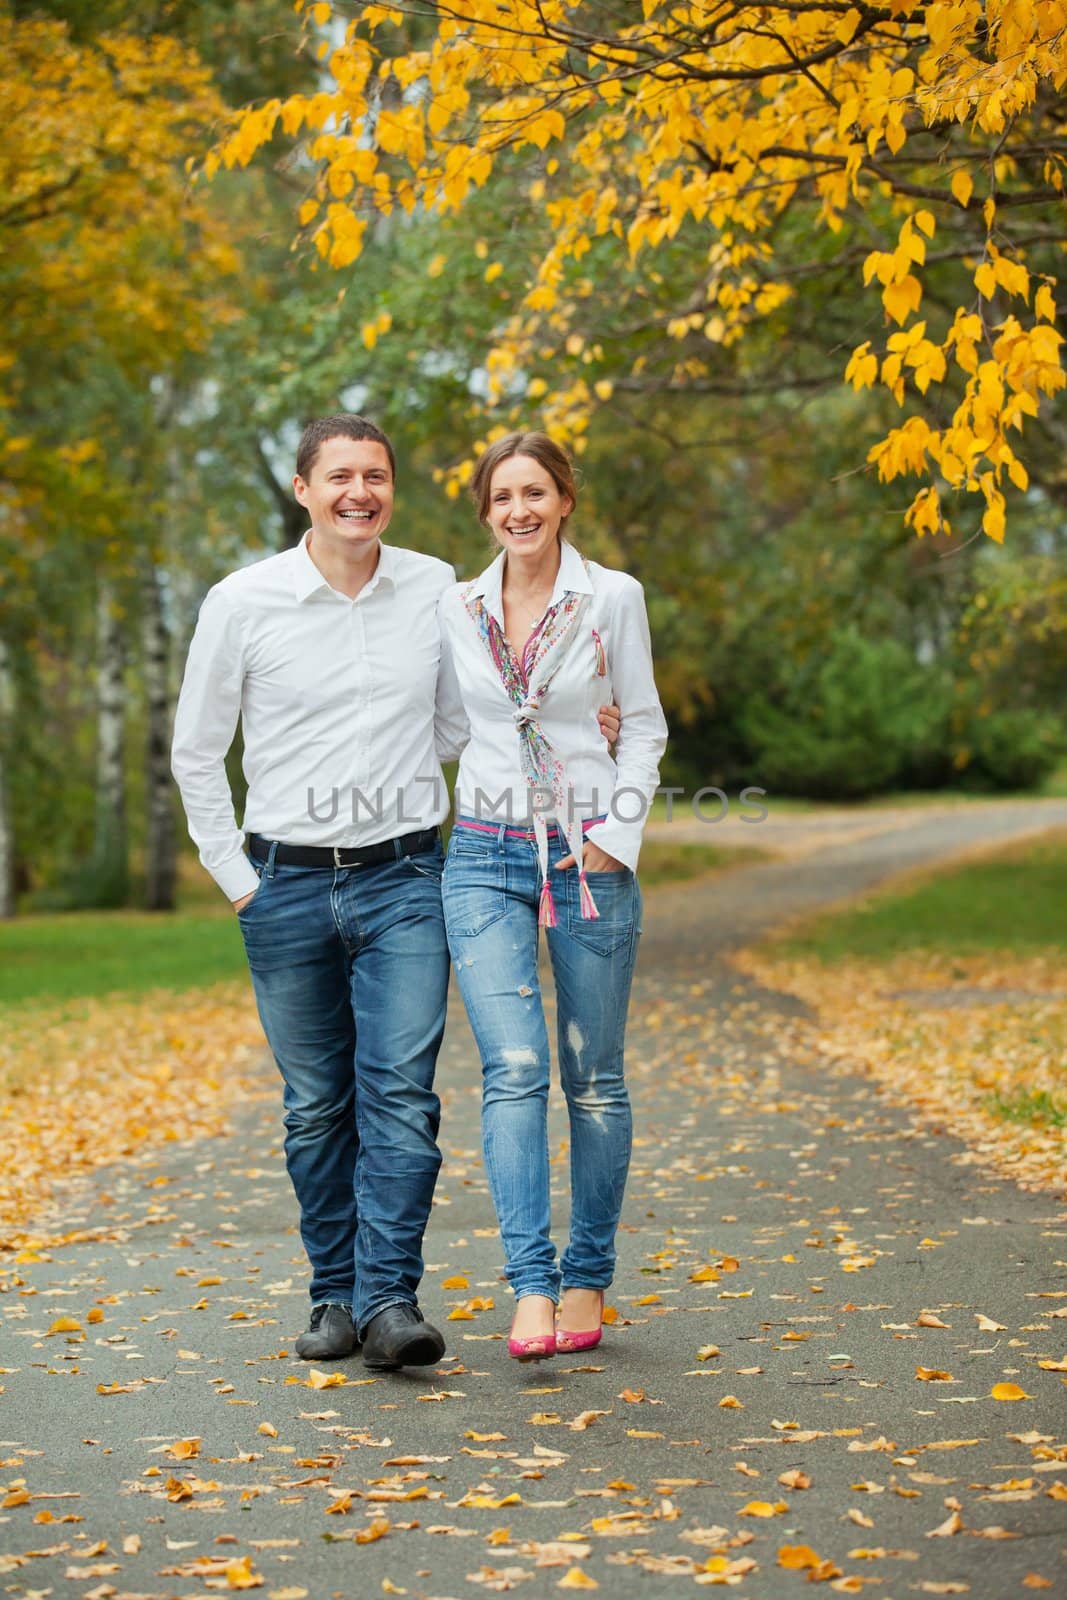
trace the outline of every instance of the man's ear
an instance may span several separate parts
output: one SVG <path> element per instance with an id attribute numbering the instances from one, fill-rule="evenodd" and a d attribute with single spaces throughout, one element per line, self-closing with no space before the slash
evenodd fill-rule
<path id="1" fill-rule="evenodd" d="M 292 481 L 293 492 L 298 503 L 303 506 L 307 505 L 308 488 L 304 481 L 299 475 L 295 475 Z"/>

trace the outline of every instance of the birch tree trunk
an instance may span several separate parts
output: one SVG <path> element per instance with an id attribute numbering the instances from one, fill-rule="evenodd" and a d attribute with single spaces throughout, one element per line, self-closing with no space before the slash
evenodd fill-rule
<path id="1" fill-rule="evenodd" d="M 169 760 L 173 712 L 172 704 L 170 634 L 163 606 L 162 571 L 151 563 L 144 570 L 142 585 L 142 643 L 146 713 L 145 780 L 145 876 L 144 907 L 150 911 L 169 911 L 175 909 L 177 854 L 173 789 Z"/>
<path id="2" fill-rule="evenodd" d="M 14 708 L 14 683 L 9 651 L 4 640 L 0 637 L 0 919 L 11 918 L 15 912 L 14 875 L 15 840 L 11 804 L 9 766 Z"/>
<path id="3" fill-rule="evenodd" d="M 125 720 L 126 716 L 125 649 L 121 612 L 113 585 L 102 578 L 98 593 L 97 618 L 97 752 L 95 833 L 93 855 L 93 899 L 101 906 L 121 905 L 125 900 L 128 888 L 128 847 L 125 790 Z"/>

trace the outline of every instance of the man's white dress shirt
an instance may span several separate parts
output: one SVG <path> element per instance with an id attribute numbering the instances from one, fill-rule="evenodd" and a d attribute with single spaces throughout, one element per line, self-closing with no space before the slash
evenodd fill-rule
<path id="1" fill-rule="evenodd" d="M 592 594 L 591 603 L 544 697 L 539 722 L 555 754 L 565 769 L 576 816 L 606 815 L 606 821 L 589 829 L 586 837 L 629 868 L 636 869 L 644 823 L 659 780 L 658 764 L 666 743 L 667 728 L 654 681 L 650 638 L 642 587 L 631 575 L 588 562 L 588 572 L 576 548 L 563 540 L 560 569 L 549 606 L 557 604 L 568 590 Z M 467 584 L 457 584 L 444 593 L 440 607 L 442 639 L 442 692 L 451 705 L 457 687 L 469 725 L 469 740 L 461 756 L 456 792 L 456 814 L 525 823 L 530 815 L 530 793 L 521 769 L 516 710 L 464 601 Z M 472 594 L 481 596 L 489 613 L 504 627 L 502 591 L 504 560 L 503 552 L 474 582 Z M 621 710 L 622 727 L 613 758 L 598 727 L 597 710 L 614 700 Z M 602 643 L 607 675 L 598 675 L 597 636 Z"/>
<path id="2" fill-rule="evenodd" d="M 243 831 L 292 844 L 351 847 L 368 845 L 440 823 L 449 807 L 435 739 L 435 711 L 441 755 L 455 755 L 466 736 L 465 719 L 444 684 L 441 706 L 437 705 L 440 640 L 437 611 L 440 595 L 454 580 L 453 568 L 435 558 L 383 544 L 376 573 L 354 600 L 331 588 L 310 557 L 306 534 L 298 546 L 228 575 L 204 598 L 176 711 L 172 763 L 199 858 L 231 902 L 256 890 L 259 881 L 244 851 Z M 242 830 L 238 825 L 224 764 L 240 716 L 243 728 L 243 769 L 249 785 Z"/>

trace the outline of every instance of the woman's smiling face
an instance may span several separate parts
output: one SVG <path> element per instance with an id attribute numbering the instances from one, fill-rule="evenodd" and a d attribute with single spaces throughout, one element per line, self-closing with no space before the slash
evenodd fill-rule
<path id="1" fill-rule="evenodd" d="M 569 496 L 561 492 L 551 474 L 531 456 L 517 454 L 504 459 L 494 470 L 490 488 L 488 512 L 489 525 L 497 541 L 506 552 L 525 560 L 539 558 L 557 541 L 562 523 L 573 508 L 573 502 Z"/>

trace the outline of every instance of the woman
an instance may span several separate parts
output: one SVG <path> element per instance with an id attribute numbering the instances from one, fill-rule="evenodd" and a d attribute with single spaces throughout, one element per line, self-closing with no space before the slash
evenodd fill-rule
<path id="1" fill-rule="evenodd" d="M 630 576 L 586 561 L 562 536 L 578 497 L 572 467 L 564 451 L 543 433 L 516 433 L 496 441 L 480 457 L 471 484 L 480 520 L 490 528 L 501 552 L 476 581 L 449 589 L 441 601 L 443 670 L 455 675 L 471 729 L 456 783 L 456 816 L 443 883 L 445 919 L 452 959 L 483 1064 L 483 1132 L 486 1166 L 516 1303 L 508 1351 L 522 1361 L 592 1348 L 600 1339 L 604 1292 L 614 1276 L 614 1241 L 629 1163 L 632 1121 L 623 1072 L 624 1030 L 642 906 L 635 873 L 644 818 L 655 789 L 667 731 L 654 682 L 642 587 Z M 546 1113 L 549 1078 L 549 1048 L 537 967 L 538 927 L 544 925 L 556 988 L 560 1071 L 570 1119 L 572 1201 L 569 1243 L 559 1264 L 551 1235 Z M 614 760 L 598 731 L 597 706 L 613 696 L 623 716 Z"/>

